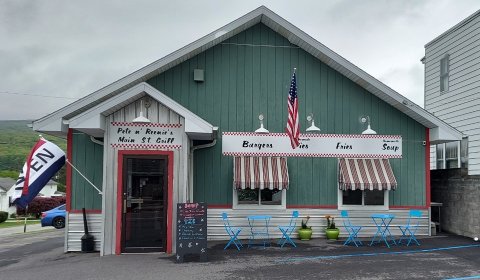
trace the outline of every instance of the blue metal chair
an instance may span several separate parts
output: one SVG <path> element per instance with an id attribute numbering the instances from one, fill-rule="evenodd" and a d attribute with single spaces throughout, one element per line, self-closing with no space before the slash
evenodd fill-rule
<path id="1" fill-rule="evenodd" d="M 344 227 L 349 235 L 347 239 L 344 244 L 345 245 L 352 243 L 357 247 L 360 245 L 364 245 L 363 244 L 358 238 L 358 234 L 359 232 L 362 228 L 362 226 L 358 226 L 352 225 L 352 224 L 349 218 L 348 211 L 342 209 L 341 214 L 341 215 L 343 222 Z"/>
<path id="2" fill-rule="evenodd" d="M 291 238 L 291 234 L 292 234 L 296 227 L 296 222 L 299 216 L 299 212 L 297 210 L 293 210 L 291 218 L 288 226 L 278 226 L 279 230 L 282 232 L 282 236 L 279 241 L 278 243 L 283 249 L 283 247 L 287 242 L 291 244 L 293 247 L 297 247 L 295 243 Z"/>
<path id="3" fill-rule="evenodd" d="M 229 242 L 227 244 L 224 248 L 224 250 L 228 248 L 232 243 L 237 247 L 237 250 L 240 250 L 240 247 L 244 247 L 243 246 L 238 238 L 239 233 L 241 232 L 241 228 L 232 227 L 230 224 L 227 213 L 223 212 L 222 214 L 222 218 L 224 223 L 224 227 L 226 231 L 230 238 Z"/>
<path id="4" fill-rule="evenodd" d="M 417 239 L 416 240 L 415 234 L 419 226 L 422 215 L 422 212 L 419 210 L 410 210 L 409 217 L 405 226 L 398 226 L 400 230 L 402 233 L 402 235 L 398 241 L 398 244 L 401 244 L 403 240 L 408 241 L 406 244 L 408 247 L 413 240 L 417 245 L 421 245 L 420 244 Z"/>

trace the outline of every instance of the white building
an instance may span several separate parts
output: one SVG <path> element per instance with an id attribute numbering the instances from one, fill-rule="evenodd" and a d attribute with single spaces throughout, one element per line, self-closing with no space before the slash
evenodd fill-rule
<path id="1" fill-rule="evenodd" d="M 15 212 L 15 207 L 10 207 L 10 198 L 11 196 L 10 191 L 11 188 L 13 192 L 12 186 L 15 184 L 15 180 L 14 180 L 10 178 L 0 178 L 0 211 L 8 212 L 10 214 Z M 13 208 L 13 212 L 12 210 L 11 208 Z"/>
<path id="2" fill-rule="evenodd" d="M 46 197 L 50 197 L 66 195 L 64 193 L 58 192 L 58 186 L 57 188 L 58 183 L 52 180 L 51 180 L 42 188 L 37 196 Z"/>
<path id="3" fill-rule="evenodd" d="M 464 134 L 464 140 L 439 144 L 431 146 L 431 169 L 468 168 L 468 175 L 480 175 L 480 116 L 480 10 L 479 10 L 425 45 L 425 57 L 421 60 L 425 66 L 425 109 L 444 121 Z"/>
<path id="4" fill-rule="evenodd" d="M 10 178 L 0 178 L 0 211 L 4 211 L 9 213 L 9 215 L 16 212 L 16 207 L 11 204 L 14 193 L 14 185 L 16 181 Z M 52 180 L 50 180 L 42 189 L 37 196 L 44 197 L 64 196 L 65 194 L 61 192 L 58 192 L 57 187 L 58 183 Z"/>

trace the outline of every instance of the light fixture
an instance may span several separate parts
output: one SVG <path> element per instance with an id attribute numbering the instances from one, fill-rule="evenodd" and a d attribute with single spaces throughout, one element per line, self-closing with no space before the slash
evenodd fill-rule
<path id="1" fill-rule="evenodd" d="M 260 128 L 256 130 L 255 129 L 255 133 L 269 133 L 269 131 L 268 130 L 264 128 L 263 122 L 264 118 L 263 114 L 260 114 L 258 118 L 260 121 Z"/>
<path id="2" fill-rule="evenodd" d="M 138 117 L 132 120 L 133 123 L 150 123 L 151 121 L 147 118 L 143 116 L 143 107 L 144 107 L 143 103 L 143 99 L 142 98 L 140 108 L 140 112 Z M 149 102 L 147 102 L 147 103 L 149 107 Z M 147 110 L 147 105 L 145 107 Z"/>
<path id="3" fill-rule="evenodd" d="M 370 120 L 369 116 L 365 116 L 361 118 L 361 122 L 363 123 L 368 122 L 367 129 L 362 132 L 362 134 L 377 134 L 377 132 L 371 129 L 370 124 Z"/>
<path id="4" fill-rule="evenodd" d="M 315 132 L 319 132 L 322 130 L 316 126 L 315 125 L 313 115 L 313 113 L 310 113 L 307 117 L 307 121 L 310 122 L 311 122 L 311 126 L 306 129 L 306 132 L 315 133 Z"/>

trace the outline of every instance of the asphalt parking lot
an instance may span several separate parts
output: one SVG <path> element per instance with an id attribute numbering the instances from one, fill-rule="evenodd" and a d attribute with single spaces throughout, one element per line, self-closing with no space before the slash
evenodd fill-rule
<path id="1" fill-rule="evenodd" d="M 174 256 L 159 254 L 107 256 L 100 257 L 98 253 L 63 253 L 63 247 L 56 247 L 31 256 L 26 253 L 21 262 L 0 267 L 0 279 L 310 279 L 471 279 L 480 278 L 480 243 L 464 237 L 444 234 L 420 239 L 421 246 L 395 246 L 388 248 L 383 244 L 359 247 L 343 246 L 343 241 L 331 241 L 323 239 L 316 239 L 308 241 L 297 241 L 298 248 L 272 246 L 264 249 L 260 247 L 245 248 L 238 252 L 233 246 L 223 251 L 226 242 L 209 242 L 208 262 L 199 262 L 196 256 L 187 257 L 185 263 L 176 263 Z"/>

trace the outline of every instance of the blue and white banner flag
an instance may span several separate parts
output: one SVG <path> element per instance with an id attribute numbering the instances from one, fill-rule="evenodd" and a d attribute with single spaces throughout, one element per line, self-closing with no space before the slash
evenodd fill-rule
<path id="1" fill-rule="evenodd" d="M 15 191 L 12 200 L 15 204 L 24 208 L 37 196 L 40 191 L 49 181 L 55 174 L 65 163 L 65 153 L 56 145 L 42 138 L 35 144 L 26 161 L 14 187 Z"/>

